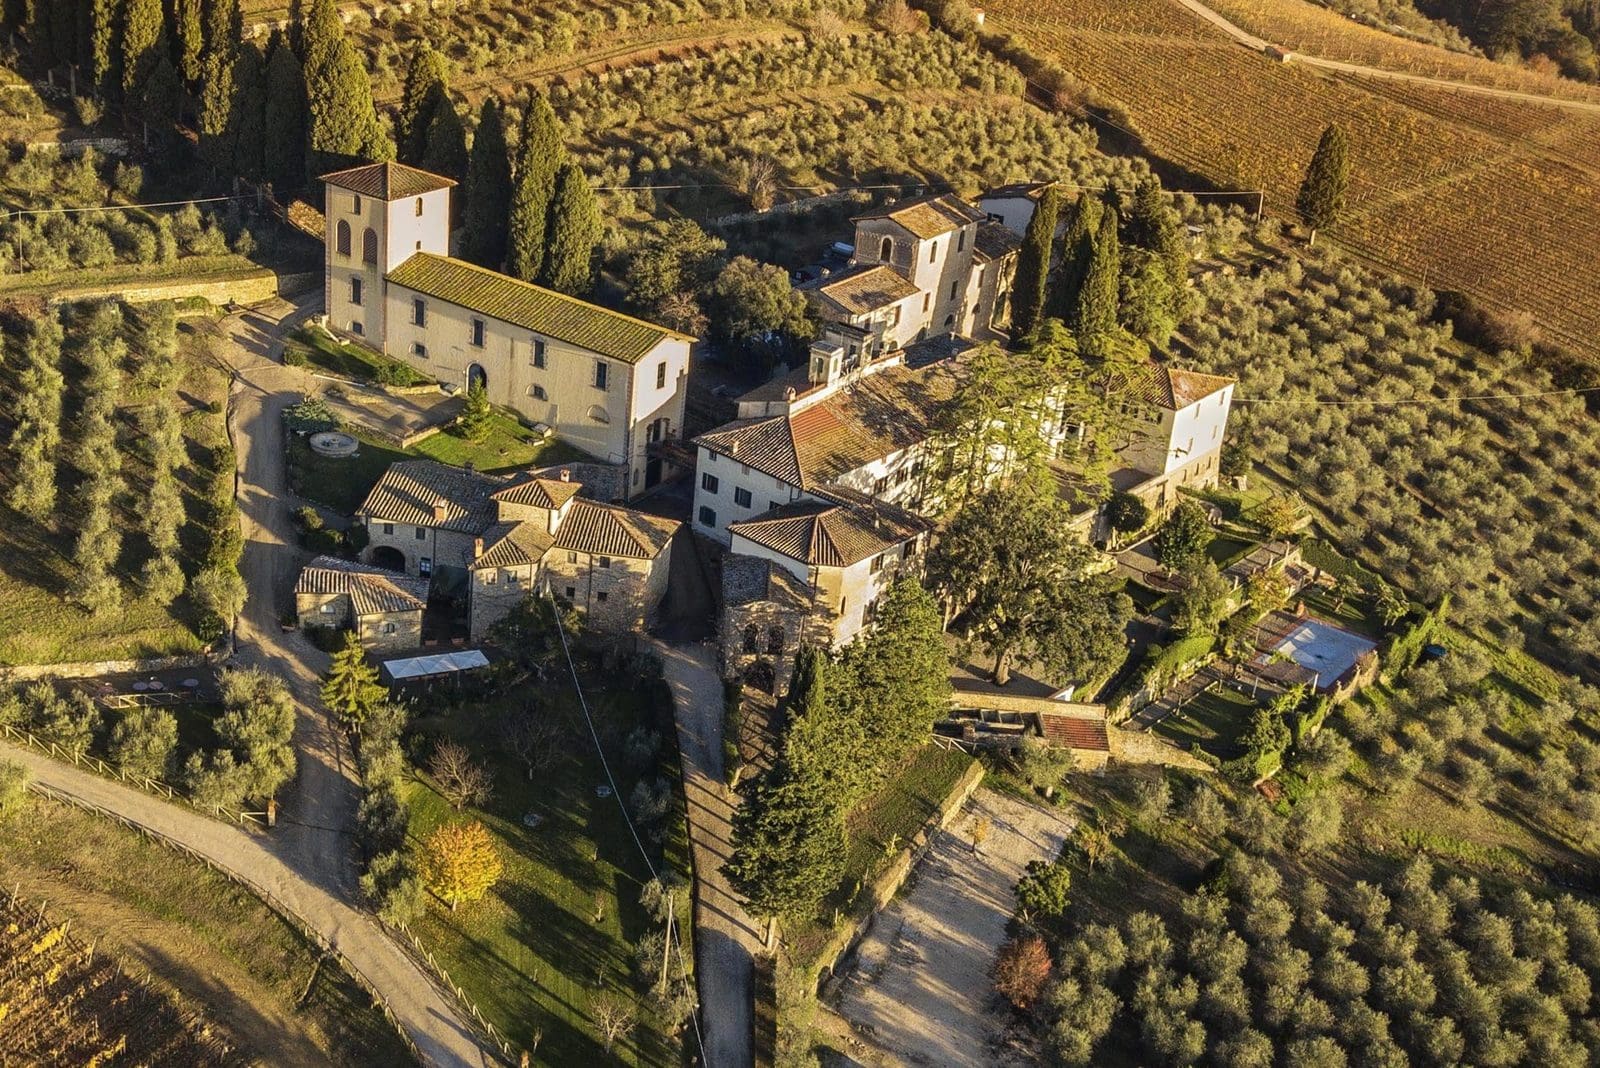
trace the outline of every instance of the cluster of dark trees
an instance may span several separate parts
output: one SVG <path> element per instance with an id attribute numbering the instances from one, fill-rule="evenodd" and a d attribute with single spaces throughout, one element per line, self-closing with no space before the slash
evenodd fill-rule
<path id="1" fill-rule="evenodd" d="M 1012 327 L 1019 335 L 1029 335 L 1047 318 L 1063 322 L 1087 352 L 1101 352 L 1123 331 L 1159 348 L 1164 345 L 1184 313 L 1189 254 L 1179 216 L 1154 176 L 1145 175 L 1129 195 L 1112 186 L 1103 196 L 1082 190 L 1069 205 L 1062 186 L 1049 187 L 1040 198 L 1025 233 L 1013 289 Z"/>
<path id="2" fill-rule="evenodd" d="M 815 920 L 824 901 L 839 888 L 847 850 L 846 816 L 911 752 L 926 741 L 935 719 L 947 712 L 949 686 L 939 607 L 914 578 L 896 580 L 881 602 L 874 630 L 834 656 L 810 647 L 798 654 L 788 696 L 779 758 L 771 770 L 755 780 L 735 816 L 728 875 L 756 913 L 796 925 Z"/>
<path id="3" fill-rule="evenodd" d="M 257 669 L 229 669 L 219 677 L 221 711 L 213 725 L 213 744 L 190 751 L 181 763 L 177 723 L 171 712 L 159 706 L 138 706 L 105 713 L 88 693 L 75 688 L 62 691 L 50 680 L 33 683 L 19 689 L 0 691 L 0 722 L 25 729 L 73 754 L 97 753 L 129 775 L 178 785 L 196 805 L 212 809 L 237 808 L 245 801 L 265 803 L 295 774 L 295 756 L 291 743 L 296 705 L 283 682 Z"/>
<path id="4" fill-rule="evenodd" d="M 1414 0 L 1418 9 L 1428 16 L 1448 22 L 1493 57 L 1520 56 L 1553 68 L 1566 77 L 1592 82 L 1600 79 L 1600 1 L 1586 0 Z"/>

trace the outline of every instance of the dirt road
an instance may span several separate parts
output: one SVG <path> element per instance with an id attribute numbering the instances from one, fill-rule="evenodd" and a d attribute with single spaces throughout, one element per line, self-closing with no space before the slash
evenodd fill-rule
<path id="1" fill-rule="evenodd" d="M 754 955 L 762 949 L 762 927 L 747 915 L 721 868 L 728 856 L 733 807 L 725 794 L 722 753 L 722 690 L 709 647 L 693 643 L 671 644 L 655 642 L 654 648 L 663 661 L 666 677 L 673 694 L 686 793 L 695 885 L 695 948 L 698 991 L 701 1004 L 707 1068 L 748 1068 L 754 1061 L 753 1040 Z"/>
<path id="2" fill-rule="evenodd" d="M 1014 887 L 1029 860 L 1055 858 L 1071 830 L 1072 822 L 1056 812 L 981 788 L 961 816 L 947 829 L 939 833 L 912 877 L 914 884 L 877 917 L 859 948 L 842 989 L 837 1010 L 870 1041 L 903 1062 L 955 1068 L 988 1068 L 996 1062 L 989 1046 L 1004 1018 L 988 1010 L 993 1001 L 989 970 L 1014 908 Z M 979 853 L 972 850 L 971 832 L 975 822 L 990 819 L 992 828 Z"/>

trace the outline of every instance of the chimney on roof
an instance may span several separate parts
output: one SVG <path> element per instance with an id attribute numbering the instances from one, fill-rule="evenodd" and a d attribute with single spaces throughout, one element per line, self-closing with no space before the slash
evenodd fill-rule
<path id="1" fill-rule="evenodd" d="M 463 462 L 462 466 L 465 471 L 469 473 L 475 472 L 475 462 L 468 460 Z"/>
<path id="2" fill-rule="evenodd" d="M 572 478 L 572 472 L 570 468 L 562 468 L 559 473 L 559 479 L 563 482 L 570 482 Z"/>
<path id="3" fill-rule="evenodd" d="M 475 537 L 473 544 L 473 560 L 475 561 L 483 555 L 484 549 L 484 542 L 482 537 Z"/>
<path id="4" fill-rule="evenodd" d="M 435 501 L 433 510 L 435 523 L 441 524 L 445 521 L 447 514 L 447 500 L 440 498 Z"/>
<path id="5" fill-rule="evenodd" d="M 739 450 L 739 440 L 736 438 L 730 442 L 730 455 L 737 457 Z"/>

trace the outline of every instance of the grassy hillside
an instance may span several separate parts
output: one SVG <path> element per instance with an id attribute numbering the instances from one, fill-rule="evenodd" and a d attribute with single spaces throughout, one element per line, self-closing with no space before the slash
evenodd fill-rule
<path id="1" fill-rule="evenodd" d="M 1550 115 L 1550 124 L 1565 127 L 1552 149 L 1505 133 L 1523 119 L 1474 118 L 1503 111 L 1502 102 L 1462 98 L 1424 109 L 1411 105 L 1392 89 L 1379 90 L 1365 81 L 1336 79 L 1243 50 L 1219 31 L 1166 0 L 1002 0 L 989 8 L 988 25 L 1053 58 L 1107 102 L 1154 153 L 1227 188 L 1265 189 L 1268 210 L 1289 217 L 1303 169 L 1324 126 L 1338 121 L 1351 136 L 1353 173 L 1346 217 L 1332 237 L 1364 257 L 1441 289 L 1460 289 L 1500 314 L 1532 313 L 1549 338 L 1584 354 L 1600 354 L 1600 302 L 1595 302 L 1590 252 L 1600 234 L 1591 206 L 1600 201 L 1600 176 L 1585 145 L 1591 120 Z"/>

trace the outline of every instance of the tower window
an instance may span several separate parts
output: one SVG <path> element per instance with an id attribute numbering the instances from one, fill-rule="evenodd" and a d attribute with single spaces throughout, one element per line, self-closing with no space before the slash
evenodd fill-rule
<path id="1" fill-rule="evenodd" d="M 363 301 L 363 282 L 361 278 L 350 278 L 350 303 L 356 306 L 361 306 Z"/>
<path id="2" fill-rule="evenodd" d="M 471 326 L 471 342 L 474 347 L 483 348 L 485 341 L 485 321 L 479 318 L 473 318 Z"/>
<path id="3" fill-rule="evenodd" d="M 352 234 L 351 229 L 347 221 L 341 219 L 336 226 L 336 251 L 343 256 L 350 256 L 352 247 Z"/>
<path id="4" fill-rule="evenodd" d="M 362 197 L 358 194 L 352 194 L 352 212 L 359 214 L 362 210 Z"/>
<path id="5" fill-rule="evenodd" d="M 415 199 L 414 206 L 414 213 L 416 217 L 421 217 L 424 213 L 424 203 L 423 198 L 419 197 Z"/>
<path id="6" fill-rule="evenodd" d="M 412 303 L 413 325 L 426 326 L 426 320 L 427 318 L 425 301 L 420 298 L 413 298 Z"/>
<path id="7" fill-rule="evenodd" d="M 608 389 L 609 372 L 609 368 L 607 364 L 601 361 L 595 362 L 594 377 L 594 384 L 595 388 L 603 391 Z"/>
<path id="8" fill-rule="evenodd" d="M 369 265 L 376 265 L 378 258 L 378 240 L 375 230 L 369 227 L 364 230 L 363 239 L 363 262 Z"/>
<path id="9" fill-rule="evenodd" d="M 656 371 L 656 388 L 661 389 L 665 388 L 666 382 L 667 364 L 664 360 L 658 364 Z"/>
<path id="10" fill-rule="evenodd" d="M 535 368 L 542 369 L 546 367 L 546 343 L 541 339 L 533 339 L 532 364 Z"/>

